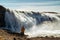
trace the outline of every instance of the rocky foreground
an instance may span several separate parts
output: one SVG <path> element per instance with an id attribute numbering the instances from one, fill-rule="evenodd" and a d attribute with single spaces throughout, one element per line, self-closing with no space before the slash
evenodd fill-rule
<path id="1" fill-rule="evenodd" d="M 39 37 L 29 38 L 28 39 L 26 35 L 24 36 L 19 35 L 21 34 L 15 33 L 11 33 L 5 30 L 0 29 L 0 40 L 60 40 L 60 38 L 56 37 L 54 39 L 53 35 L 52 37 L 46 37 L 48 36 L 44 37 Z"/>

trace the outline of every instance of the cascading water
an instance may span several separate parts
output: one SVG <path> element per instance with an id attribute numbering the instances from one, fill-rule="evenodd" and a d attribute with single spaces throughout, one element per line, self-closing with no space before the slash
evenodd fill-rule
<path id="1" fill-rule="evenodd" d="M 52 14 L 54 13 L 44 13 L 34 12 L 30 12 L 18 11 L 14 10 L 16 11 L 9 10 L 7 12 L 6 10 L 5 18 L 6 24 L 6 28 L 4 29 L 7 29 L 11 31 L 12 32 L 20 33 L 20 30 L 22 26 L 24 26 L 26 30 L 25 29 L 25 34 L 29 35 L 29 37 L 34 37 L 41 36 L 45 37 L 46 36 L 52 36 L 59 37 L 60 35 L 59 36 L 60 32 L 59 33 L 60 29 L 60 14 L 59 13 L 55 14 L 56 13 Z"/>

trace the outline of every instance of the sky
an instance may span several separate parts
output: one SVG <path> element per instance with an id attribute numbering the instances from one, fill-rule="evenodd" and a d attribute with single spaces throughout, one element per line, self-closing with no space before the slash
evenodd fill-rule
<path id="1" fill-rule="evenodd" d="M 60 1 L 60 0 L 0 0 L 1 4 L 2 2 L 7 3 L 14 3 L 12 2 L 16 3 L 27 2 L 42 2 L 53 1 Z"/>
<path id="2" fill-rule="evenodd" d="M 2 5 L 7 8 L 20 10 L 26 10 L 31 11 L 29 10 L 36 11 L 54 11 L 59 12 L 60 10 L 60 0 L 0 0 L 0 5 Z"/>

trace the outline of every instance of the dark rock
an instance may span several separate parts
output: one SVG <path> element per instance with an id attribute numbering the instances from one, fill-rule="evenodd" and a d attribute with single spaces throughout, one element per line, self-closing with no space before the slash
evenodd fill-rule
<path id="1" fill-rule="evenodd" d="M 28 37 L 27 40 L 30 40 Z"/>
<path id="2" fill-rule="evenodd" d="M 0 6 L 0 13 L 5 13 L 6 12 L 6 8 L 1 5 Z"/>
<path id="3" fill-rule="evenodd" d="M 0 25 L 1 27 L 5 27 L 5 16 L 6 8 L 0 5 Z"/>
<path id="4" fill-rule="evenodd" d="M 16 38 L 13 39 L 16 40 Z"/>

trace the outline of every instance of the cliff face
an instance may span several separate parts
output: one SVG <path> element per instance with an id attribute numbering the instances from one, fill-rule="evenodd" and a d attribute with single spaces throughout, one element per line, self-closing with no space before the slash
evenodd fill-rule
<path id="1" fill-rule="evenodd" d="M 0 27 L 5 27 L 5 21 L 4 21 L 6 9 L 2 6 L 0 4 Z"/>

